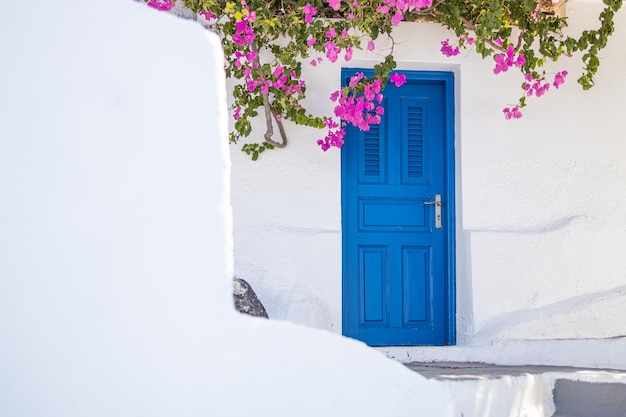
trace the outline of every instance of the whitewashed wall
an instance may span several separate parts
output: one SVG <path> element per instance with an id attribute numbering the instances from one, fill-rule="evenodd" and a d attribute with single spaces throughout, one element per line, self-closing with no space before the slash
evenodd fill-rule
<path id="1" fill-rule="evenodd" d="M 521 95 L 519 74 L 492 74 L 493 63 L 466 52 L 451 60 L 439 54 L 440 41 L 450 36 L 435 24 L 401 24 L 395 34 L 398 68 L 447 70 L 456 72 L 457 120 L 456 143 L 457 180 L 457 305 L 458 345 L 469 347 L 516 345 L 501 361 L 529 347 L 529 341 L 569 339 L 564 349 L 542 348 L 525 361 L 557 362 L 563 350 L 585 350 L 583 339 L 606 339 L 608 344 L 624 346 L 626 331 L 626 205 L 626 118 L 624 114 L 626 63 L 626 12 L 621 11 L 616 18 L 616 33 L 601 55 L 602 61 L 595 88 L 585 93 L 575 81 L 582 70 L 577 57 L 549 67 L 552 72 L 567 69 L 570 74 L 566 84 L 539 99 L 531 99 L 520 121 L 505 121 L 500 110 Z M 323 153 L 314 145 L 321 132 L 286 124 L 291 143 L 286 149 L 265 153 L 256 163 L 240 152 L 232 151 L 235 234 L 235 274 L 250 281 L 266 306 L 271 317 L 341 332 L 341 270 L 340 153 L 335 150 Z M 328 96 L 339 86 L 340 65 L 325 64 L 308 70 L 308 101 L 313 111 L 321 115 L 333 112 Z M 598 1 L 568 1 L 569 33 L 579 33 L 583 25 L 594 24 L 599 10 Z M 378 59 L 376 53 L 360 53 L 342 66 L 371 67 Z M 444 359 L 451 356 L 450 349 L 422 350 L 422 359 Z M 590 365 L 615 365 L 620 360 L 611 357 L 587 360 Z"/>
<path id="2" fill-rule="evenodd" d="M 419 410 L 431 416 L 499 416 L 519 412 L 548 416 L 555 410 L 544 382 L 532 376 L 460 385 L 426 379 L 356 341 L 290 323 L 251 318 L 235 312 L 232 302 L 232 216 L 230 208 L 225 84 L 219 40 L 196 25 L 126 0 L 112 0 L 105 6 L 98 0 L 69 0 L 53 3 L 37 0 L 28 3 L 12 2 L 0 16 L 0 103 L 0 416 L 7 417 L 259 416 L 410 415 Z M 175 84 L 165 75 L 184 74 Z"/>
<path id="3" fill-rule="evenodd" d="M 453 416 L 551 415 L 555 408 L 549 394 L 551 383 L 530 375 L 464 384 L 427 380 L 358 342 L 289 323 L 252 318 L 235 312 L 232 303 L 232 216 L 230 208 L 225 85 L 219 42 L 196 25 L 124 0 L 113 0 L 104 7 L 97 0 L 70 0 L 54 3 L 36 0 L 28 3 L 13 2 L 0 17 L 0 55 L 10 64 L 0 66 L 0 254 L 0 417 L 228 416 L 412 415 L 418 410 L 428 415 Z M 163 82 L 161 70 L 167 74 L 186 73 L 177 83 Z"/>

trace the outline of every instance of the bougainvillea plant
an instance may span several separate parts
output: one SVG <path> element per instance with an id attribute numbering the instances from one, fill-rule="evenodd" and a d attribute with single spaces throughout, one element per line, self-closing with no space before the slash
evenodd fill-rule
<path id="1" fill-rule="evenodd" d="M 241 148 L 255 159 L 266 149 L 286 146 L 288 140 L 281 121 L 290 120 L 297 124 L 326 129 L 326 135 L 317 141 L 322 150 L 342 147 L 347 123 L 364 130 L 380 123 L 383 112 L 381 92 L 389 82 L 399 87 L 407 80 L 403 74 L 393 71 L 396 66 L 392 47 L 380 52 L 382 59 L 374 68 L 374 76 L 369 78 L 357 72 L 345 87 L 333 93 L 330 98 L 335 103 L 334 115 L 312 115 L 303 105 L 307 85 L 301 76 L 304 65 L 316 66 L 323 61 L 350 61 L 355 49 L 375 50 L 375 40 L 384 37 L 393 41 L 393 28 L 403 21 L 427 21 L 439 23 L 455 33 L 455 39 L 441 39 L 440 52 L 449 57 L 458 55 L 462 49 L 468 49 L 494 62 L 493 73 L 497 74 L 513 70 L 520 72 L 522 93 L 516 104 L 503 109 L 505 119 L 519 119 L 529 98 L 541 96 L 564 83 L 569 73 L 564 70 L 550 75 L 544 68 L 545 64 L 565 56 L 580 55 L 585 67 L 577 82 L 585 89 L 592 88 L 599 65 L 599 53 L 614 30 L 614 15 L 621 8 L 622 0 L 603 0 L 604 5 L 597 27 L 587 29 L 577 38 L 564 35 L 562 31 L 568 20 L 554 12 L 564 0 L 178 0 L 208 28 L 220 35 L 225 55 L 227 76 L 239 81 L 232 90 L 234 127 L 229 140 L 234 143 L 251 134 L 251 119 L 261 113 L 267 122 L 263 143 L 247 143 Z M 170 11 L 175 5 L 173 0 L 143 0 L 158 10 Z M 275 139 L 274 124 L 279 128 L 280 139 Z"/>

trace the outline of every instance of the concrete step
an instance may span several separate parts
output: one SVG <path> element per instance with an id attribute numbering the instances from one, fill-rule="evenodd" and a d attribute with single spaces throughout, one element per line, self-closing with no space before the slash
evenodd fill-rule
<path id="1" fill-rule="evenodd" d="M 418 362 L 495 363 L 505 365 L 534 365 L 575 366 L 585 368 L 597 368 L 626 369 L 626 336 L 607 339 L 538 340 L 502 340 L 492 341 L 486 345 L 479 344 L 448 346 L 401 346 L 379 347 L 375 348 L 390 358 L 402 363 Z"/>
<path id="2" fill-rule="evenodd" d="M 458 399 L 459 403 L 454 405 L 453 409 L 462 411 L 465 417 L 500 417 L 499 415 L 546 417 L 626 417 L 626 370 L 585 368 L 558 366 L 507 366 L 470 362 L 412 362 L 404 365 L 429 379 L 433 379 L 445 383 Z"/>

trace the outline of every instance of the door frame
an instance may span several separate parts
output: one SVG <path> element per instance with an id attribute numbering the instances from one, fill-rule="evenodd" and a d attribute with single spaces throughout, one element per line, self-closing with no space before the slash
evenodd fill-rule
<path id="1" fill-rule="evenodd" d="M 444 156 L 446 163 L 444 174 L 445 189 L 443 196 L 445 207 L 444 211 L 445 237 L 445 260 L 446 276 L 444 277 L 445 293 L 446 298 L 445 303 L 446 312 L 445 317 L 445 324 L 446 346 L 456 345 L 456 226 L 456 208 L 455 199 L 456 195 L 455 184 L 456 161 L 455 154 L 455 128 L 456 124 L 455 99 L 455 73 L 446 71 L 408 70 L 395 71 L 406 75 L 408 82 L 417 80 L 432 81 L 438 81 L 444 84 L 444 94 L 445 108 L 444 121 L 445 131 Z M 346 314 L 348 302 L 347 261 L 346 263 L 347 245 L 346 235 L 342 232 L 342 331 L 344 335 L 347 328 L 348 314 Z M 348 188 L 345 183 L 344 171 L 347 165 L 348 152 L 343 148 L 341 152 L 341 201 L 342 231 L 344 227 L 344 223 L 349 216 L 347 209 Z M 357 72 L 362 72 L 369 77 L 373 75 L 373 70 L 364 68 L 341 68 L 341 87 L 347 85 L 348 79 Z"/>

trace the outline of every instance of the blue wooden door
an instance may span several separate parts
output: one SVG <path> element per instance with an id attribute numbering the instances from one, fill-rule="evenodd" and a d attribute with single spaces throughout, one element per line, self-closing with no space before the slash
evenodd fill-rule
<path id="1" fill-rule="evenodd" d="M 400 88 L 390 85 L 385 89 L 385 113 L 380 124 L 366 133 L 350 126 L 342 152 L 343 304 L 343 334 L 361 340 L 373 346 L 396 345 L 454 345 L 455 326 L 454 321 L 454 131 L 453 75 L 445 72 L 405 72 L 408 82 Z M 342 73 L 343 85 L 358 70 L 345 68 Z M 441 200 L 441 205 L 433 204 L 437 199 Z"/>

